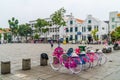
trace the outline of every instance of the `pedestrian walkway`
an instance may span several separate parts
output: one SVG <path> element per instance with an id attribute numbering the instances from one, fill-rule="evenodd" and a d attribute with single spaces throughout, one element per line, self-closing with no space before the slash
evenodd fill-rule
<path id="1" fill-rule="evenodd" d="M 0 46 L 0 61 L 9 60 L 11 61 L 11 74 L 1 75 L 0 76 L 0 80 L 120 80 L 120 76 L 119 78 L 120 72 L 120 51 L 113 51 L 112 53 L 108 54 L 107 53 L 108 61 L 105 65 L 96 67 L 88 70 L 86 71 L 82 71 L 81 73 L 77 74 L 72 74 L 66 69 L 58 71 L 54 71 L 50 66 L 51 65 L 45 66 L 40 66 L 40 54 L 44 52 L 46 52 L 50 57 L 52 54 L 53 50 L 49 44 L 5 44 Z M 22 68 L 22 59 L 24 58 L 31 58 L 31 70 L 23 71 Z M 81 44 L 69 44 L 65 45 L 60 45 L 66 50 L 71 47 L 76 48 L 76 47 Z M 101 45 L 90 45 L 88 46 L 93 46 L 95 48 L 101 48 L 102 50 L 103 46 Z M 55 43 L 54 48 L 58 45 L 56 44 Z"/>

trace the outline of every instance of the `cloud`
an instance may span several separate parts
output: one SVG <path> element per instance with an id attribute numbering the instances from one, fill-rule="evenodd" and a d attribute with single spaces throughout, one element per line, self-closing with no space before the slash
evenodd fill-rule
<path id="1" fill-rule="evenodd" d="M 21 23 L 27 23 L 29 21 L 34 20 L 38 18 L 44 18 L 48 17 L 55 11 L 61 8 L 62 7 L 64 7 L 65 8 L 67 12 L 66 14 L 70 14 L 72 12 L 74 16 L 78 18 L 85 19 L 86 15 L 91 14 L 96 17 L 97 17 L 102 20 L 108 20 L 109 18 L 109 12 L 112 11 L 118 11 L 120 8 L 120 4 L 119 6 L 120 0 L 1 0 L 0 3 L 0 27 L 8 27 L 8 22 L 7 22 L 9 18 L 10 20 L 12 16 L 16 17 L 19 21 Z"/>

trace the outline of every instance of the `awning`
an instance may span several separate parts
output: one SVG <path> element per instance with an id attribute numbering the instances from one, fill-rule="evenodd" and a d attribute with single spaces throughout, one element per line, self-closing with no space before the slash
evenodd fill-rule
<path id="1" fill-rule="evenodd" d="M 83 33 L 81 32 L 77 32 L 77 35 L 81 35 Z"/>

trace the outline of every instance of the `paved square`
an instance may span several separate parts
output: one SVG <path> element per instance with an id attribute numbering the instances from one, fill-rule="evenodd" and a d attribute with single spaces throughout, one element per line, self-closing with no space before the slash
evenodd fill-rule
<path id="1" fill-rule="evenodd" d="M 106 54 L 108 58 L 108 60 L 108 61 L 105 65 L 101 66 L 98 66 L 94 68 L 90 69 L 86 71 L 82 71 L 81 73 L 77 74 L 70 74 L 70 71 L 65 69 L 64 71 L 60 70 L 61 71 L 54 71 L 50 66 L 50 65 L 43 67 L 44 66 L 40 66 L 40 54 L 45 52 L 46 53 L 50 56 L 52 56 L 52 53 L 54 49 L 57 45 L 58 44 L 54 44 L 54 48 L 52 49 L 51 50 L 50 44 L 1 44 L 0 47 L 0 61 L 11 61 L 11 74 L 1 75 L 0 73 L 0 80 L 120 80 L 120 51 L 113 51 L 112 53 Z M 25 58 L 31 58 L 31 70 L 23 71 L 22 68 L 22 59 L 24 59 Z M 66 50 L 71 47 L 74 48 L 75 48 L 82 44 L 69 44 L 63 45 L 64 44 L 60 45 Z M 92 46 L 95 48 L 93 49 L 98 48 L 102 49 L 104 47 L 101 45 L 86 45 L 88 46 Z M 110 60 L 112 60 L 112 62 L 109 61 Z M 1 62 L 0 64 L 1 65 Z M 1 66 L 0 67 L 1 69 Z"/>

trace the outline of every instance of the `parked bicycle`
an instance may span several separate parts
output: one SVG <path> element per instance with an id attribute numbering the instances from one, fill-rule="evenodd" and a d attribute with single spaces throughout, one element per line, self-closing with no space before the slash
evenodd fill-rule
<path id="1" fill-rule="evenodd" d="M 73 73 L 77 74 L 78 73 L 81 71 L 82 67 L 80 60 L 81 59 L 77 56 L 71 56 L 72 52 L 73 54 L 73 50 L 71 47 L 65 54 L 63 48 L 59 47 L 57 47 L 56 49 L 55 47 L 55 51 L 54 49 L 52 60 L 51 58 L 50 63 L 51 67 L 55 70 L 58 70 L 62 67 L 64 67 L 69 70 Z"/>

